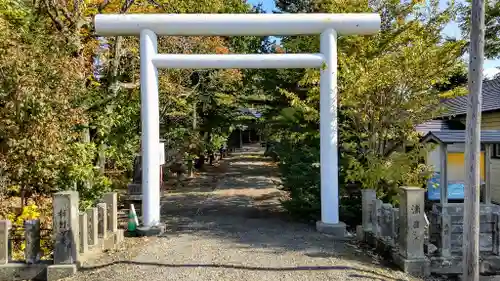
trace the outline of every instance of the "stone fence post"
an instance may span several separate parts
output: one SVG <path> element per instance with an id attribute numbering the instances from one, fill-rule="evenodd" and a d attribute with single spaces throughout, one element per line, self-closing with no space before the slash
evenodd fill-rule
<path id="1" fill-rule="evenodd" d="M 399 208 L 393 208 L 392 211 L 393 216 L 392 217 L 392 228 L 393 234 L 392 232 L 393 241 L 396 245 L 397 240 L 398 241 L 400 225 L 399 214 Z"/>
<path id="2" fill-rule="evenodd" d="M 424 240 L 425 230 L 424 207 L 424 199 L 425 189 L 417 187 L 401 187 L 399 200 L 400 204 L 399 209 L 399 219 L 400 227 L 398 241 L 399 251 L 393 255 L 394 260 L 405 272 L 419 276 L 428 276 L 430 273 L 430 262 L 424 253 Z"/>
<path id="3" fill-rule="evenodd" d="M 500 214 L 496 212 L 492 214 L 493 221 L 492 238 L 492 251 L 494 255 L 500 255 Z"/>
<path id="4" fill-rule="evenodd" d="M 87 209 L 87 220 L 88 220 L 87 224 L 88 236 L 88 246 L 90 247 L 94 247 L 99 244 L 98 241 L 98 211 L 97 207 L 95 207 Z"/>
<path id="5" fill-rule="evenodd" d="M 9 261 L 9 237 L 10 221 L 6 220 L 0 220 L 0 265 L 4 265 L 8 263 Z"/>
<path id="6" fill-rule="evenodd" d="M 25 234 L 25 257 L 26 263 L 31 264 L 35 264 L 39 262 L 41 257 L 41 241 L 40 224 L 40 220 L 36 219 L 34 220 L 27 220 L 24 222 Z"/>
<path id="7" fill-rule="evenodd" d="M 362 191 L 361 189 L 362 195 L 362 224 L 363 230 L 364 232 L 368 232 L 372 231 L 372 216 L 371 216 L 373 200 L 377 199 L 376 198 L 376 194 L 375 190 L 369 189 L 363 189 Z"/>
<path id="8" fill-rule="evenodd" d="M 79 209 L 78 211 L 79 197 L 78 192 L 74 191 L 67 191 L 63 192 L 54 193 L 53 208 L 53 234 L 55 238 L 54 241 L 54 264 L 75 264 L 78 260 L 80 242 L 79 241 Z"/>
<path id="9" fill-rule="evenodd" d="M 115 192 L 109 192 L 105 194 L 104 193 L 103 200 L 105 204 L 106 202 L 107 214 L 107 230 L 113 232 L 113 233 L 117 232 L 118 228 L 118 206 L 117 193 Z"/>
<path id="10" fill-rule="evenodd" d="M 376 199 L 372 201 L 372 206 L 371 204 L 372 210 L 371 214 L 372 218 L 372 229 L 373 237 L 376 238 L 380 238 L 382 233 L 381 233 L 382 213 L 382 206 L 383 202 L 378 199 Z"/>
<path id="11" fill-rule="evenodd" d="M 107 219 L 108 217 L 107 208 L 107 204 L 105 203 L 99 203 L 97 204 L 98 216 L 98 234 L 100 238 L 105 239 L 107 238 L 108 227 L 108 223 Z"/>
<path id="12" fill-rule="evenodd" d="M 88 227 L 88 222 L 87 213 L 83 212 L 79 214 L 79 233 L 80 245 L 79 252 L 83 254 L 87 252 L 89 248 L 88 247 L 89 238 Z"/>
<path id="13" fill-rule="evenodd" d="M 380 231 L 381 237 L 385 240 L 390 244 L 392 244 L 393 230 L 393 210 L 392 205 L 388 203 L 384 203 L 381 207 L 381 211 L 380 212 L 382 216 L 380 220 Z"/>

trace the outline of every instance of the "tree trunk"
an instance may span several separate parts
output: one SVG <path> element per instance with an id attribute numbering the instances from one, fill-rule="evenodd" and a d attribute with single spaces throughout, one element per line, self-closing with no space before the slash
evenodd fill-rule
<path id="1" fill-rule="evenodd" d="M 98 158 L 98 165 L 101 175 L 104 175 L 105 173 L 106 157 L 105 153 L 107 146 L 103 143 L 99 145 Z"/>
<path id="2" fill-rule="evenodd" d="M 469 281 L 479 281 L 479 234 L 480 218 L 479 214 L 480 208 L 480 150 L 482 87 L 484 55 L 484 11 L 485 7 L 484 0 L 472 0 L 471 26 L 470 43 L 469 72 L 469 79 L 468 86 L 469 92 L 466 122 L 465 164 L 466 172 L 464 200 L 464 225 L 463 248 L 463 273 L 462 280 Z"/>

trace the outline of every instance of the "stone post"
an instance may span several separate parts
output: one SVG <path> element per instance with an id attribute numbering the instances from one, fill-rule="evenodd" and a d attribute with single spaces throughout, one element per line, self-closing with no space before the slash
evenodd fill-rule
<path id="1" fill-rule="evenodd" d="M 41 257 L 41 246 L 40 241 L 41 243 L 40 226 L 40 220 L 36 219 L 37 220 L 27 220 L 24 222 L 25 234 L 25 251 L 24 249 L 26 263 L 31 264 L 35 264 L 39 262 Z"/>
<path id="2" fill-rule="evenodd" d="M 98 244 L 98 209 L 95 207 L 87 210 L 87 216 L 88 224 L 87 222 L 88 234 L 88 246 L 94 246 Z"/>
<path id="3" fill-rule="evenodd" d="M 9 259 L 9 237 L 10 221 L 6 220 L 0 220 L 0 265 L 3 265 L 8 263 Z"/>
<path id="4" fill-rule="evenodd" d="M 377 199 L 376 198 L 376 194 L 375 190 L 369 189 L 363 189 L 362 191 L 361 189 L 362 195 L 362 223 L 363 229 L 365 232 L 370 231 L 372 231 L 372 216 L 371 216 L 373 200 Z"/>
<path id="5" fill-rule="evenodd" d="M 79 231 L 80 247 L 79 251 L 80 253 L 84 253 L 88 251 L 88 224 L 87 213 L 83 212 L 79 214 L 79 227 L 80 227 Z"/>
<path id="6" fill-rule="evenodd" d="M 392 226 L 393 220 L 392 215 L 393 217 L 392 209 L 392 205 L 388 203 L 384 203 L 381 207 L 381 212 L 382 216 L 381 221 L 381 237 L 383 237 L 386 239 L 390 239 L 392 236 L 393 231 L 392 230 Z"/>
<path id="7" fill-rule="evenodd" d="M 425 222 L 424 215 L 424 199 L 425 189 L 414 187 L 401 187 L 400 192 L 399 220 L 400 226 L 398 241 L 399 250 L 394 257 L 395 262 L 407 273 L 419 276 L 428 276 L 430 273 L 430 263 L 429 259 L 425 257 L 424 250 Z"/>
<path id="8" fill-rule="evenodd" d="M 492 251 L 494 255 L 500 255 L 500 214 L 498 213 L 493 213 L 492 216 L 493 222 L 493 226 L 492 245 Z"/>
<path id="9" fill-rule="evenodd" d="M 392 211 L 393 216 L 392 217 L 392 233 L 393 241 L 395 244 L 397 240 L 398 242 L 400 224 L 399 217 L 399 208 L 393 208 Z"/>
<path id="10" fill-rule="evenodd" d="M 380 226 L 382 217 L 381 210 L 382 205 L 382 201 L 378 199 L 374 199 L 372 205 L 372 210 L 371 214 L 372 218 L 372 232 L 374 237 L 376 238 L 380 238 L 381 236 L 381 230 Z"/>
<path id="11" fill-rule="evenodd" d="M 444 257 L 450 257 L 451 255 L 451 218 L 445 206 L 442 209 L 442 213 L 440 214 L 441 224 L 441 229 L 440 233 L 441 237 L 441 242 L 439 246 L 439 251 L 441 256 Z"/>
<path id="12" fill-rule="evenodd" d="M 78 192 L 74 191 L 67 191 L 63 192 L 54 193 L 53 208 L 53 234 L 55 238 L 54 253 L 54 264 L 73 264 L 78 261 L 79 247 L 80 246 L 79 239 L 79 214 L 78 210 L 79 198 Z"/>
<path id="13" fill-rule="evenodd" d="M 105 203 L 99 203 L 98 205 L 97 203 L 98 217 L 98 233 L 99 237 L 104 239 L 107 238 L 107 228 L 108 230 L 107 224 L 108 226 L 107 219 L 107 204 Z"/>
<path id="14" fill-rule="evenodd" d="M 117 232 L 118 228 L 118 206 L 117 193 L 113 192 L 109 192 L 104 195 L 103 200 L 104 198 L 104 203 L 106 203 L 107 213 L 107 230 L 108 230 L 114 233 Z"/>

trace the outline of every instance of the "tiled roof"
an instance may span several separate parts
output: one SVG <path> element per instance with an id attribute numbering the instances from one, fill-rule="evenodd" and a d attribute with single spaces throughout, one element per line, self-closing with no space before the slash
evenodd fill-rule
<path id="1" fill-rule="evenodd" d="M 441 119 L 434 119 L 418 125 L 415 127 L 416 131 L 422 134 L 425 134 L 430 131 L 435 131 L 448 130 L 450 129 L 447 120 Z"/>
<path id="2" fill-rule="evenodd" d="M 465 143 L 466 135 L 466 130 L 443 130 L 441 131 L 430 131 L 422 138 L 421 142 L 436 142 L 445 144 L 460 143 Z M 481 137 L 480 139 L 481 143 L 500 144 L 500 130 L 482 130 L 481 133 Z"/>
<path id="3" fill-rule="evenodd" d="M 486 80 L 484 81 L 482 87 L 482 112 L 488 111 L 499 110 L 500 108 L 500 78 L 496 78 L 498 79 Z M 442 116 L 448 116 L 461 115 L 466 114 L 467 108 L 468 99 L 468 95 L 444 100 L 440 103 L 446 107 L 444 115 Z"/>

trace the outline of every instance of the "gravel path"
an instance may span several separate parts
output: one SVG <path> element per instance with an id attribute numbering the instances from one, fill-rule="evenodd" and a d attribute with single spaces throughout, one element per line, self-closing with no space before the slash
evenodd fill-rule
<path id="1" fill-rule="evenodd" d="M 225 176 L 220 179 L 215 189 L 211 188 L 172 192 L 163 199 L 162 216 L 169 229 L 163 237 L 145 238 L 142 247 L 136 246 L 106 258 L 87 263 L 84 267 L 72 280 L 136 280 L 159 281 L 171 280 L 182 281 L 212 280 L 216 281 L 243 280 L 275 281 L 280 280 L 298 281 L 309 280 L 413 280 L 399 271 L 390 268 L 347 241 L 334 241 L 331 237 L 317 233 L 311 226 L 290 221 L 279 207 L 278 200 L 281 194 L 275 187 L 276 171 L 268 159 L 262 157 L 260 147 L 251 147 L 224 161 L 226 170 Z"/>

